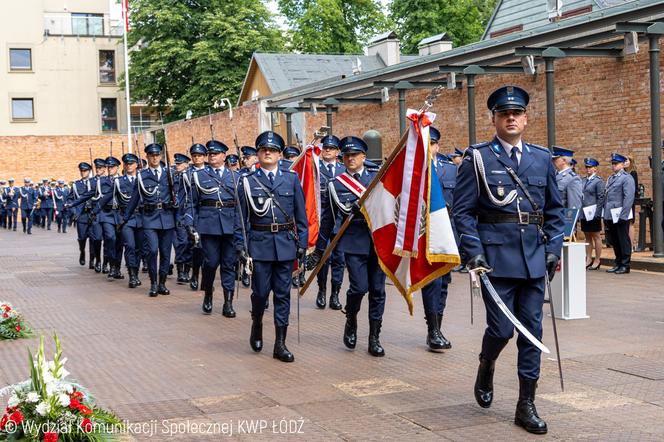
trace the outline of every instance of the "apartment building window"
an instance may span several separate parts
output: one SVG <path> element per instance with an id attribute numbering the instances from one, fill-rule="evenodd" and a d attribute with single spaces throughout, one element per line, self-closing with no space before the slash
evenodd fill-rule
<path id="1" fill-rule="evenodd" d="M 113 98 L 101 98 L 101 113 L 102 131 L 118 131 L 117 122 L 117 99 Z"/>
<path id="2" fill-rule="evenodd" d="M 72 33 L 75 35 L 103 35 L 104 31 L 103 18 L 103 14 L 79 13 L 71 13 L 72 23 Z"/>
<path id="3" fill-rule="evenodd" d="M 100 83 L 109 83 L 114 84 L 116 83 L 115 68 L 115 51 L 111 50 L 99 50 L 99 61 Z"/>
<path id="4" fill-rule="evenodd" d="M 10 64 L 10 71 L 28 71 L 32 70 L 31 49 L 19 48 L 9 48 Z"/>
<path id="5" fill-rule="evenodd" d="M 21 120 L 34 120 L 34 103 L 32 98 L 12 98 L 12 119 L 20 121 Z"/>

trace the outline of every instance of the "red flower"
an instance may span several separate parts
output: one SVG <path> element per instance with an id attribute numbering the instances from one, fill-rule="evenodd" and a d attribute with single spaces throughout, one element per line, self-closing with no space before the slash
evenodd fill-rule
<path id="1" fill-rule="evenodd" d="M 8 318 L 9 315 L 6 313 L 3 314 L 4 318 Z"/>
<path id="2" fill-rule="evenodd" d="M 58 438 L 58 433 L 54 432 L 45 432 L 44 435 L 44 442 L 57 442 Z"/>
<path id="3" fill-rule="evenodd" d="M 9 418 L 7 414 L 4 414 L 0 420 L 0 430 L 4 430 L 5 427 L 7 422 L 8 422 Z"/>
<path id="4" fill-rule="evenodd" d="M 93 425 L 91 421 L 87 418 L 84 418 L 81 423 L 81 427 L 82 431 L 87 433 L 88 432 L 92 431 L 93 427 Z"/>
<path id="5" fill-rule="evenodd" d="M 84 405 L 81 405 L 78 409 L 78 411 L 82 414 L 86 416 L 88 416 L 92 414 L 92 412 L 89 408 Z"/>
<path id="6" fill-rule="evenodd" d="M 81 405 L 79 401 L 78 400 L 73 398 L 73 396 L 72 395 L 69 406 L 72 409 L 78 409 L 80 406 Z"/>
<path id="7" fill-rule="evenodd" d="M 20 325 L 17 325 L 16 327 L 16 331 L 19 332 L 21 331 L 21 329 Z"/>
<path id="8" fill-rule="evenodd" d="M 83 399 L 83 395 L 82 393 L 78 391 L 75 391 L 71 393 L 70 396 L 72 399 L 81 400 Z"/>
<path id="9" fill-rule="evenodd" d="M 2 307 L 5 311 L 9 311 L 12 309 L 7 305 L 3 304 Z"/>
<path id="10" fill-rule="evenodd" d="M 24 418 L 21 412 L 19 411 L 14 411 L 9 417 L 10 420 L 17 424 L 19 424 L 23 422 Z"/>

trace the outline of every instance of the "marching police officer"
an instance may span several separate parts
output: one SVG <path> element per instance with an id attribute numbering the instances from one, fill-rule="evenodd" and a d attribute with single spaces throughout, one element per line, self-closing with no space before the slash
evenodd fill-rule
<path id="1" fill-rule="evenodd" d="M 97 259 L 98 272 L 101 272 L 101 265 L 99 260 L 99 256 L 95 253 L 96 249 L 95 244 L 99 239 L 93 225 L 92 203 L 88 201 L 78 208 L 72 209 L 72 203 L 95 188 L 94 182 L 96 178 L 90 178 L 92 167 L 89 163 L 81 162 L 78 166 L 81 178 L 73 182 L 72 186 L 72 190 L 67 199 L 64 206 L 66 210 L 73 210 L 76 221 L 79 250 L 79 265 L 85 265 L 85 249 L 86 241 L 89 237 L 89 269 L 95 269 L 95 256 Z"/>
<path id="2" fill-rule="evenodd" d="M 95 270 L 97 273 L 101 272 L 107 275 L 108 269 L 107 255 L 102 253 L 103 231 L 96 212 L 96 205 L 93 200 L 91 207 L 92 218 L 91 216 L 92 227 L 96 239 L 94 242 L 96 261 Z M 96 191 L 102 179 L 107 173 L 107 169 L 106 160 L 102 158 L 97 158 L 93 161 L 95 168 L 95 174 L 93 182 L 92 180 L 93 191 Z"/>
<path id="3" fill-rule="evenodd" d="M 7 229 L 10 229 L 16 232 L 17 228 L 18 208 L 19 208 L 18 201 L 20 197 L 19 188 L 14 185 L 14 178 L 8 178 L 8 185 L 5 189 L 6 200 L 7 218 Z"/>
<path id="4" fill-rule="evenodd" d="M 128 218 L 126 223 L 118 225 L 117 240 L 122 242 L 124 249 L 125 264 L 127 268 L 128 276 L 128 288 L 136 288 L 142 284 L 139 278 L 138 274 L 140 259 L 140 251 L 143 243 L 142 224 L 142 218 L 140 213 L 135 212 Z M 137 182 L 137 171 L 139 159 L 134 153 L 127 153 L 122 156 L 122 161 L 124 169 L 124 174 L 116 179 L 114 189 L 114 199 L 116 203 L 119 214 L 122 214 L 126 209 L 130 201 Z"/>
<path id="5" fill-rule="evenodd" d="M 232 171 L 238 171 L 240 168 L 240 159 L 238 155 L 234 154 L 228 154 L 226 157 L 226 162 L 225 160 L 226 167 L 227 167 Z"/>
<path id="6" fill-rule="evenodd" d="M 571 162 L 574 151 L 557 146 L 553 146 L 553 163 L 557 171 L 556 178 L 557 185 L 560 192 L 564 208 L 575 209 L 581 209 L 582 205 L 583 189 L 581 179 L 571 168 Z"/>
<path id="7" fill-rule="evenodd" d="M 339 141 L 346 171 L 328 183 L 331 205 L 321 216 L 321 227 L 316 249 L 312 255 L 310 266 L 317 264 L 321 257 L 336 223 L 335 219 L 345 220 L 350 214 L 354 213 L 352 220 L 338 243 L 339 248 L 343 252 L 349 276 L 350 287 L 347 292 L 346 307 L 346 320 L 343 339 L 344 345 L 350 349 L 354 349 L 357 341 L 357 317 L 364 295 L 369 292 L 369 323 L 370 329 L 368 351 L 372 356 L 382 357 L 385 353 L 379 339 L 385 303 L 385 275 L 379 265 L 370 230 L 365 218 L 361 214 L 357 201 L 377 173 L 365 167 L 367 145 L 360 137 L 348 136 Z"/>
<path id="8" fill-rule="evenodd" d="M 422 298 L 427 326 L 427 334 L 426 343 L 430 351 L 437 352 L 451 348 L 451 342 L 441 333 L 441 325 L 446 304 L 449 283 L 451 282 L 451 272 L 434 280 L 422 288 Z M 457 166 L 450 160 L 438 153 L 438 146 L 441 135 L 438 129 L 430 126 L 430 150 L 435 156 L 432 161 L 436 176 L 441 186 L 445 203 L 449 211 L 452 207 L 456 182 Z M 452 225 L 454 230 L 454 221 Z"/>
<path id="9" fill-rule="evenodd" d="M 489 279 L 504 303 L 534 336 L 541 340 L 545 279 L 553 277 L 561 253 L 564 221 L 562 204 L 549 151 L 545 148 L 524 142 L 521 138 L 528 122 L 526 110 L 529 99 L 527 91 L 515 86 L 497 88 L 489 97 L 487 103 L 497 135 L 491 141 L 470 146 L 466 151 L 458 173 L 454 197 L 454 219 L 460 238 L 461 251 L 468 256 L 467 267 L 471 270 L 481 268 L 492 269 Z M 487 326 L 483 340 L 479 366 L 474 390 L 477 403 L 484 408 L 490 407 L 493 399 L 493 375 L 496 359 L 513 335 L 514 327 L 483 287 L 483 296 L 487 314 Z M 540 373 L 540 350 L 520 334 L 517 340 L 518 354 L 519 395 L 514 422 L 531 433 L 542 434 L 547 432 L 546 423 L 538 416 L 534 402 L 537 383 Z"/>
<path id="10" fill-rule="evenodd" d="M 207 153 L 207 148 L 203 145 L 199 143 L 195 143 L 190 148 L 189 152 L 191 156 L 192 164 L 184 177 L 185 184 L 190 191 L 191 196 L 192 175 L 195 171 L 204 169 L 206 165 Z M 190 288 L 195 291 L 199 289 L 199 275 L 203 260 L 203 253 L 200 244 L 196 244 L 192 241 L 190 241 L 190 245 L 192 257 L 191 265 L 192 271 L 190 278 Z M 196 218 L 187 222 L 191 224 L 195 230 L 197 222 Z"/>
<path id="11" fill-rule="evenodd" d="M 337 158 L 340 152 L 340 142 L 339 138 L 333 135 L 327 135 L 321 140 L 322 148 L 319 162 L 320 180 L 321 213 L 329 209 L 331 203 L 329 192 L 329 183 L 335 178 L 344 172 L 345 168 L 341 162 Z M 339 300 L 339 296 L 344 274 L 344 257 L 343 253 L 337 245 L 333 251 L 330 257 L 320 269 L 317 275 L 318 291 L 316 301 L 317 308 L 324 309 L 326 305 L 327 287 L 327 278 L 331 266 L 331 290 L 329 302 L 329 307 L 334 310 L 340 310 L 342 306 Z M 331 241 L 338 228 L 338 223 L 331 233 Z"/>
<path id="12" fill-rule="evenodd" d="M 23 229 L 23 233 L 32 234 L 33 218 L 33 212 L 37 205 L 38 197 L 37 192 L 34 188 L 30 178 L 24 178 L 24 185 L 19 190 L 20 198 L 21 218 Z"/>
<path id="13" fill-rule="evenodd" d="M 64 179 L 57 180 L 57 187 L 53 190 L 55 203 L 56 215 L 56 220 L 58 228 L 58 233 L 66 233 L 69 220 L 69 210 L 65 208 L 65 203 L 69 197 L 70 191 L 65 185 Z"/>
<path id="14" fill-rule="evenodd" d="M 288 171 L 296 158 L 300 155 L 301 152 L 299 148 L 295 146 L 288 146 L 283 150 L 282 155 L 283 159 L 279 160 L 279 167 L 284 170 Z"/>
<path id="15" fill-rule="evenodd" d="M 53 194 L 53 190 L 50 185 L 50 179 L 44 179 L 42 189 L 39 195 L 39 198 L 41 201 L 40 207 L 42 211 L 43 218 L 41 222 L 41 228 L 45 227 L 50 231 L 53 218 L 54 207 L 55 207 Z"/>
<path id="16" fill-rule="evenodd" d="M 191 159 L 186 155 L 177 152 L 174 156 L 175 167 L 174 184 L 177 189 L 178 208 L 176 214 L 176 226 L 174 242 L 175 256 L 175 263 L 177 271 L 177 284 L 186 284 L 190 282 L 189 275 L 190 265 L 192 257 L 192 250 L 189 239 L 184 218 L 190 204 L 191 188 L 190 184 L 186 179 L 187 173 Z"/>
<path id="17" fill-rule="evenodd" d="M 0 228 L 7 228 L 7 211 L 6 206 L 7 200 L 5 192 L 6 186 L 6 180 L 0 180 Z"/>
<path id="18" fill-rule="evenodd" d="M 252 321 L 250 344 L 254 351 L 260 352 L 263 346 L 262 331 L 262 320 L 266 302 L 270 292 L 274 293 L 275 342 L 273 356 L 283 362 L 292 362 L 294 357 L 285 344 L 289 321 L 290 305 L 291 274 L 296 260 L 301 261 L 306 253 L 308 237 L 308 223 L 303 192 L 297 174 L 279 169 L 278 164 L 280 152 L 284 149 L 284 139 L 276 132 L 268 131 L 259 135 L 255 143 L 261 168 L 241 178 L 238 188 L 241 206 L 235 228 L 236 248 L 243 262 L 253 259 L 254 269 L 252 283 Z"/>
<path id="19" fill-rule="evenodd" d="M 624 170 L 626 157 L 617 153 L 612 153 L 611 160 L 613 174 L 608 178 L 605 191 L 606 195 L 604 205 L 604 221 L 607 226 L 615 256 L 615 266 L 607 271 L 608 273 L 621 274 L 629 273 L 632 247 L 629 237 L 629 220 L 633 219 L 632 207 L 634 203 L 635 185 L 633 177 Z"/>
<path id="20" fill-rule="evenodd" d="M 202 308 L 203 313 L 207 315 L 212 314 L 215 273 L 219 267 L 224 300 L 222 315 L 231 319 L 236 316 L 232 303 L 234 296 L 234 285 L 236 277 L 237 254 L 235 250 L 234 235 L 236 216 L 238 174 L 225 167 L 225 157 L 228 147 L 220 141 L 210 140 L 206 145 L 208 156 L 208 164 L 202 169 L 192 172 L 192 189 L 193 203 L 191 219 L 196 219 L 196 230 L 200 235 L 203 257 L 202 287 L 205 293 Z"/>
<path id="21" fill-rule="evenodd" d="M 169 171 L 160 164 L 163 148 L 160 144 L 153 143 L 146 146 L 144 150 L 148 159 L 148 167 L 139 171 L 130 201 L 122 214 L 122 220 L 121 224 L 123 228 L 138 206 L 140 200 L 143 204 L 141 209 L 143 233 L 143 239 L 149 251 L 147 258 L 149 276 L 151 283 L 148 294 L 151 298 L 160 295 L 170 295 L 169 291 L 165 284 L 170 265 L 171 250 L 173 245 L 175 222 L 173 194 L 175 190 L 170 188 L 168 177 Z"/>
<path id="22" fill-rule="evenodd" d="M 582 180 L 583 192 L 583 196 L 582 201 L 583 209 L 580 214 L 581 229 L 584 233 L 587 242 L 586 251 L 586 268 L 590 270 L 598 270 L 600 266 L 601 252 L 603 247 L 601 238 L 602 224 L 602 211 L 604 206 L 605 188 L 604 182 L 597 173 L 597 169 L 599 162 L 593 158 L 584 158 L 584 164 L 587 176 Z M 592 257 L 593 249 L 595 253 L 594 261 Z"/>
<path id="23" fill-rule="evenodd" d="M 454 152 L 448 155 L 449 159 L 454 165 L 458 167 L 461 163 L 462 159 L 463 159 L 464 151 L 460 149 L 457 147 L 455 147 Z"/>
<path id="24" fill-rule="evenodd" d="M 239 169 L 241 174 L 246 174 L 255 170 L 255 166 L 258 160 L 257 155 L 257 151 L 254 147 L 248 146 L 242 146 L 240 150 L 242 155 L 241 161 L 243 166 Z"/>

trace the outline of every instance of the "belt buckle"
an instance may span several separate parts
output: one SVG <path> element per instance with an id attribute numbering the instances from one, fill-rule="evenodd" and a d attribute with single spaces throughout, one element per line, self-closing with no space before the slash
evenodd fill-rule
<path id="1" fill-rule="evenodd" d="M 156 209 L 161 210 L 162 208 L 163 207 L 161 202 L 156 204 Z"/>
<path id="2" fill-rule="evenodd" d="M 271 223 L 270 225 L 270 229 L 271 233 L 278 233 L 279 229 L 279 224 L 277 223 Z"/>
<path id="3" fill-rule="evenodd" d="M 528 212 L 520 212 L 519 210 L 518 215 L 519 220 L 518 224 L 521 225 L 528 225 L 530 222 L 530 213 Z"/>
<path id="4" fill-rule="evenodd" d="M 215 201 L 215 208 L 217 208 L 218 209 L 223 207 L 223 205 L 221 201 Z"/>

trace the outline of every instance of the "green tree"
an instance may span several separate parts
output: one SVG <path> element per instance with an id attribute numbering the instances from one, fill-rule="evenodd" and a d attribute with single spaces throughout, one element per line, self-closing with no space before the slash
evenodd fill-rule
<path id="1" fill-rule="evenodd" d="M 169 120 L 182 118 L 189 109 L 193 110 L 195 115 L 205 114 L 214 101 L 224 97 L 236 100 L 252 55 L 254 51 L 274 51 L 283 49 L 283 40 L 271 14 L 260 0 L 130 0 L 130 21 L 129 44 L 133 49 L 130 54 L 130 74 L 131 90 L 134 101 L 145 100 L 150 105 L 162 109 L 168 106 L 172 109 Z"/>
<path id="2" fill-rule="evenodd" d="M 496 3 L 496 0 L 393 0 L 390 6 L 390 18 L 397 24 L 397 28 L 401 41 L 403 53 L 417 53 L 417 45 L 424 38 L 445 32 L 452 40 L 455 47 L 475 42 L 480 39 L 486 25 Z"/>
<path id="3" fill-rule="evenodd" d="M 287 21 L 292 31 L 291 36 L 291 45 L 294 50 L 306 53 L 361 53 L 364 47 L 371 37 L 386 30 L 390 25 L 382 10 L 381 5 L 377 0 L 278 0 L 279 9 Z"/>

